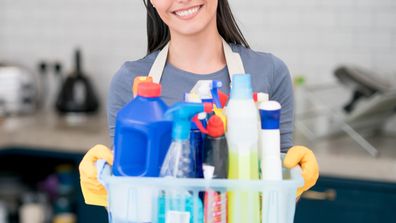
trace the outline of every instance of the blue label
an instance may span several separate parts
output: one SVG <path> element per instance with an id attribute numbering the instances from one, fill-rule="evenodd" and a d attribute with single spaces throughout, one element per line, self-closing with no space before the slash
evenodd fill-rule
<path id="1" fill-rule="evenodd" d="M 261 129 L 279 129 L 280 127 L 280 120 L 281 110 L 268 111 L 264 110 L 259 110 L 261 121 Z"/>

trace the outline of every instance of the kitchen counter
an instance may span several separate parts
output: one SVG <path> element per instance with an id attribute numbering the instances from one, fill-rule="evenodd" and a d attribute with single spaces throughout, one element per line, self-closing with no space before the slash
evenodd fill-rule
<path id="1" fill-rule="evenodd" d="M 387 134 L 380 136 L 372 136 L 366 138 L 372 145 L 378 149 L 379 153 L 378 157 L 373 157 L 355 142 L 350 138 L 346 136 L 334 137 L 330 139 L 325 139 L 311 144 L 301 136 L 296 134 L 295 144 L 306 145 L 314 151 L 320 166 L 320 173 L 321 175 L 354 179 L 369 180 L 385 182 L 391 182 L 396 183 L 396 135 L 392 134 Z"/>
<path id="2" fill-rule="evenodd" d="M 85 152 L 95 144 L 99 144 L 111 145 L 108 135 L 107 126 L 105 115 L 101 114 L 93 117 L 86 118 L 85 122 L 77 122 L 82 118 L 70 118 L 68 122 L 51 113 L 42 113 L 31 116 L 15 118 L 10 118 L 0 122 L 0 148 L 7 148 L 18 147 L 66 152 Z M 391 135 L 372 138 L 370 142 L 380 149 L 380 154 L 378 158 L 372 157 L 349 138 L 345 137 L 337 138 L 330 140 L 323 140 L 314 144 L 310 144 L 297 134 L 296 140 L 296 144 L 307 145 L 314 150 L 320 165 L 320 171 L 322 176 L 331 176 L 345 178 L 391 182 L 396 183 L 396 136 Z"/>
<path id="3" fill-rule="evenodd" d="M 62 118 L 52 113 L 45 113 L 41 112 L 31 116 L 17 117 L 12 117 L 1 121 L 0 128 L 0 148 L 19 147 L 37 149 L 45 149 L 64 152 L 85 152 L 90 148 L 96 144 L 111 145 L 107 129 L 107 122 L 104 114 L 99 114 L 91 117 L 73 116 L 75 117 Z"/>

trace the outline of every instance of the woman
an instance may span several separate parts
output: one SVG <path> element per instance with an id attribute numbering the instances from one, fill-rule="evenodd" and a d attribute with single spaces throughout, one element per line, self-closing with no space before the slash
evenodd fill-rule
<path id="1" fill-rule="evenodd" d="M 150 75 L 163 86 L 162 97 L 168 104 L 183 100 L 184 93 L 189 92 L 198 80 L 210 80 L 215 79 L 224 82 L 222 92 L 229 93 L 230 75 L 237 73 L 248 73 L 252 75 L 253 91 L 269 93 L 270 99 L 280 102 L 282 106 L 281 125 L 281 142 L 282 152 L 287 152 L 284 165 L 289 168 L 301 164 L 305 183 L 304 187 L 299 189 L 298 195 L 315 184 L 319 174 L 316 159 L 312 152 L 307 148 L 293 145 L 292 137 L 293 123 L 293 103 L 292 84 L 289 72 L 285 64 L 279 59 L 271 54 L 258 52 L 251 50 L 235 21 L 227 0 L 151 0 L 144 1 L 147 11 L 148 55 L 142 59 L 125 63 L 113 78 L 110 89 L 108 104 L 108 118 L 111 139 L 114 135 L 115 117 L 120 108 L 130 101 L 132 97 L 131 84 L 136 76 L 143 75 Z M 106 206 L 106 192 L 96 179 L 96 169 L 93 163 L 98 159 L 105 159 L 111 164 L 113 160 L 113 155 L 110 149 L 102 145 L 97 145 L 87 153 L 80 165 L 81 183 L 86 203 Z"/>

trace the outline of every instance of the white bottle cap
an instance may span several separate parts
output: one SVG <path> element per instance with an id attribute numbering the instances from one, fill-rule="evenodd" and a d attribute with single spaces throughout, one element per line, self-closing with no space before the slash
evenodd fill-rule
<path id="1" fill-rule="evenodd" d="M 266 102 L 261 102 L 259 105 L 259 109 L 262 110 L 271 111 L 280 110 L 281 108 L 281 106 L 279 102 L 275 101 L 264 101 Z"/>
<path id="2" fill-rule="evenodd" d="M 262 102 L 269 101 L 269 95 L 265 93 L 262 92 L 258 92 L 260 93 L 257 93 L 257 102 Z"/>

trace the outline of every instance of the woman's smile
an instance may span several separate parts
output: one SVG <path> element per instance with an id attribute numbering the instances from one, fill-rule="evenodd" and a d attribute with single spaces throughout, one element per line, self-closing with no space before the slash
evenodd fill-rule
<path id="1" fill-rule="evenodd" d="M 194 34 L 201 33 L 204 31 L 209 31 L 214 33 L 218 33 L 216 23 L 217 25 L 216 19 L 218 3 L 218 0 L 149 0 L 151 1 L 155 11 L 156 11 L 162 20 L 168 27 L 171 33 L 173 33 L 173 38 L 177 38 L 176 35 L 180 35 L 187 36 Z"/>
<path id="2" fill-rule="evenodd" d="M 204 5 L 199 5 L 191 7 L 176 10 L 172 12 L 174 15 L 181 19 L 185 20 L 189 20 L 195 17 L 199 13 L 201 9 Z"/>

